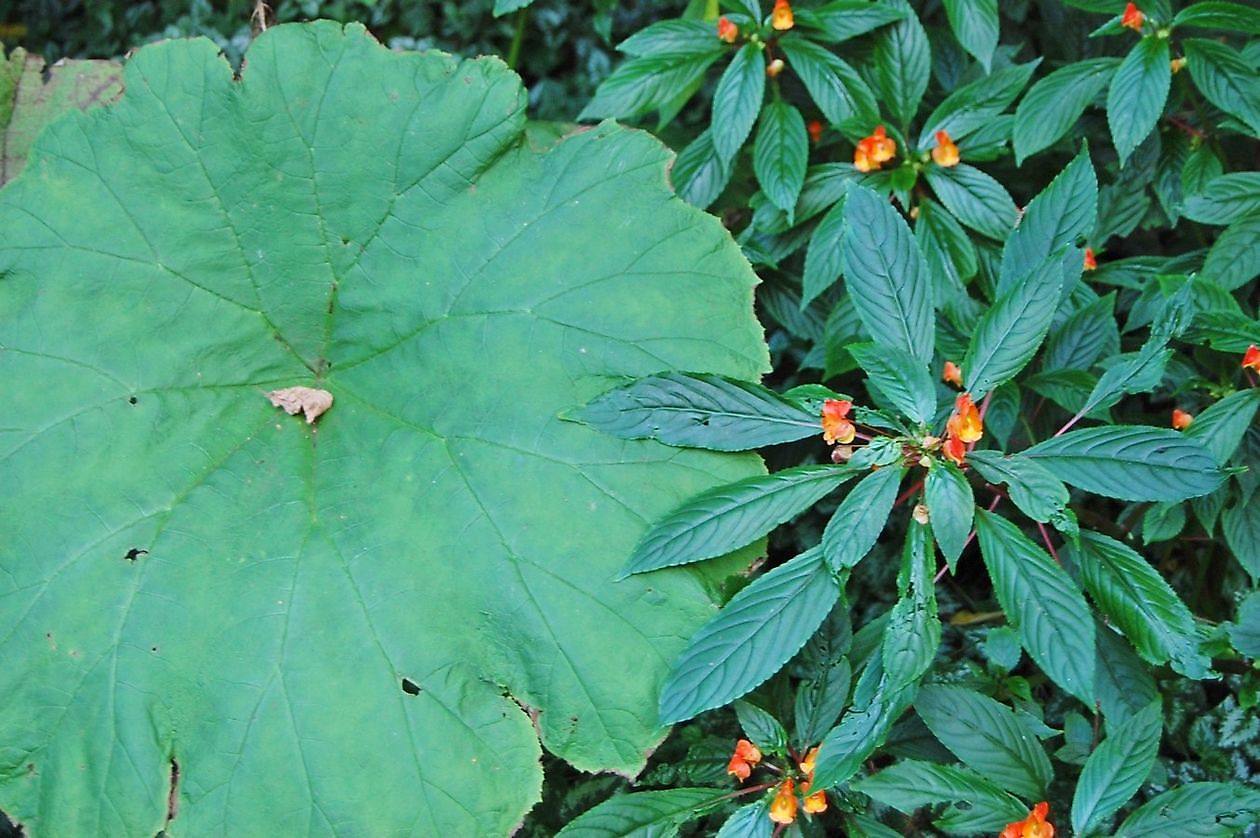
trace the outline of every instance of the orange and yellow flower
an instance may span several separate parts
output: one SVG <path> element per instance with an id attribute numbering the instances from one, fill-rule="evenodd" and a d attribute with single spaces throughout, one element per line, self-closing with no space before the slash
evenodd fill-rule
<path id="1" fill-rule="evenodd" d="M 965 443 L 974 443 L 983 437 L 983 424 L 978 410 L 969 393 L 962 393 L 956 398 L 954 414 L 947 421 L 947 431 L 950 435 L 958 437 Z"/>
<path id="2" fill-rule="evenodd" d="M 1040 802 L 1033 809 L 1025 820 L 1008 824 L 1000 834 L 999 838 L 1053 838 L 1055 831 L 1054 826 L 1046 821 L 1048 813 L 1048 803 Z"/>
<path id="3" fill-rule="evenodd" d="M 937 165 L 944 167 L 952 167 L 958 165 L 960 158 L 959 150 L 946 131 L 937 131 L 935 135 L 937 144 L 931 151 L 932 158 Z"/>
<path id="4" fill-rule="evenodd" d="M 852 407 L 852 402 L 845 400 L 826 399 L 822 409 L 822 424 L 825 442 L 829 444 L 839 443 L 846 444 L 852 442 L 856 435 L 856 429 L 854 425 L 847 417 Z"/>
<path id="5" fill-rule="evenodd" d="M 775 30 L 782 31 L 791 30 L 794 26 L 794 15 L 789 0 L 776 0 L 772 12 L 772 26 Z"/>
<path id="6" fill-rule="evenodd" d="M 1194 419 L 1193 415 L 1180 409 L 1173 409 L 1171 417 L 1171 426 L 1177 430 L 1183 430 L 1189 427 L 1192 423 Z"/>
<path id="7" fill-rule="evenodd" d="M 739 27 L 725 16 L 721 16 L 718 20 L 717 25 L 717 33 L 719 40 L 732 45 L 737 40 L 739 33 Z"/>
<path id="8" fill-rule="evenodd" d="M 1084 270 L 1089 271 L 1097 270 L 1097 262 L 1094 252 L 1091 247 L 1086 247 L 1084 253 L 1084 263 L 1083 261 Z"/>
<path id="9" fill-rule="evenodd" d="M 886 131 L 884 125 L 878 125 L 871 134 L 860 140 L 855 150 L 854 165 L 857 170 L 863 173 L 879 169 L 882 163 L 892 160 L 896 153 L 896 142 L 886 136 Z"/>
<path id="10" fill-rule="evenodd" d="M 812 144 L 817 144 L 821 137 L 823 130 L 823 126 L 820 120 L 811 120 L 807 125 L 807 129 L 808 135 Z"/>
<path id="11" fill-rule="evenodd" d="M 794 790 L 794 782 L 790 778 L 784 780 L 779 786 L 776 794 L 769 808 L 769 816 L 772 821 L 781 824 L 789 824 L 794 821 L 797 813 L 798 805 Z"/>
<path id="12" fill-rule="evenodd" d="M 785 62 L 780 58 L 776 58 L 768 63 L 766 71 L 767 76 L 771 78 L 775 78 L 781 73 L 785 66 Z"/>
<path id="13" fill-rule="evenodd" d="M 1254 344 L 1249 346 L 1242 359 L 1241 366 L 1256 372 L 1260 372 L 1260 347 Z"/>
<path id="14" fill-rule="evenodd" d="M 737 743 L 734 753 L 727 765 L 727 773 L 736 777 L 741 782 L 746 781 L 750 775 L 752 767 L 761 761 L 762 755 L 758 748 L 748 740 L 740 739 Z"/>
<path id="15" fill-rule="evenodd" d="M 943 367 L 942 376 L 943 381 L 957 387 L 962 387 L 962 368 L 950 360 L 946 360 Z"/>
<path id="16" fill-rule="evenodd" d="M 1137 7 L 1134 2 L 1128 2 L 1123 13 L 1121 23 L 1123 27 L 1132 29 L 1136 31 L 1140 31 L 1145 20 L 1145 16 Z"/>

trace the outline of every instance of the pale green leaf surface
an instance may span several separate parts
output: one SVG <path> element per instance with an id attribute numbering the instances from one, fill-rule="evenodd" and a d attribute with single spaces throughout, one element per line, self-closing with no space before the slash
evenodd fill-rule
<path id="1" fill-rule="evenodd" d="M 976 326 L 963 361 L 965 387 L 977 400 L 1011 379 L 1030 362 L 1040 347 L 1051 324 L 1063 279 L 1059 259 L 1050 258 L 1024 280 L 1003 292 Z"/>
<path id="2" fill-rule="evenodd" d="M 925 480 L 925 499 L 928 507 L 933 535 L 952 572 L 965 545 L 972 526 L 975 508 L 974 494 L 969 483 L 956 466 L 942 459 L 933 462 Z"/>
<path id="3" fill-rule="evenodd" d="M 757 460 L 618 440 L 558 417 L 625 379 L 676 367 L 752 380 L 768 365 L 751 309 L 752 272 L 718 222 L 676 199 L 664 181 L 669 154 L 650 137 L 608 124 L 567 138 L 541 154 L 520 142 L 526 93 L 502 62 L 386 51 L 360 27 L 325 23 L 272 27 L 253 44 L 240 82 L 209 40 L 171 41 L 140 49 L 126 66 L 126 95 L 111 108 L 66 116 L 41 134 L 26 172 L 0 192 L 0 379 L 14 383 L 0 440 L 0 494 L 10 500 L 0 552 L 0 695 L 0 802 L 35 835 L 152 835 L 165 827 L 169 797 L 178 807 L 175 834 L 337 833 L 509 834 L 538 796 L 540 743 L 584 770 L 638 771 L 662 734 L 654 704 L 670 660 L 713 610 L 700 577 L 676 571 L 614 585 L 611 578 L 647 525 L 692 494 L 757 472 Z M 266 391 L 295 384 L 326 389 L 336 401 L 314 427 L 271 406 Z M 516 702 L 537 709 L 537 730 Z"/>
<path id="4" fill-rule="evenodd" d="M 964 162 L 951 168 L 929 167 L 924 172 L 926 179 L 940 201 L 962 224 L 992 239 L 1003 241 L 1015 226 L 1017 211 L 1014 201 L 1004 187 L 990 175 Z"/>
<path id="5" fill-rule="evenodd" d="M 677 834 L 678 827 L 721 802 L 722 794 L 720 790 L 711 788 L 682 788 L 619 794 L 592 808 L 568 824 L 557 834 L 557 838 L 658 838 Z"/>
<path id="6" fill-rule="evenodd" d="M 1230 783 L 1194 782 L 1168 790 L 1147 802 L 1127 818 L 1115 832 L 1115 838 L 1225 838 L 1239 834 L 1246 827 L 1260 821 L 1260 790 Z"/>
<path id="7" fill-rule="evenodd" d="M 997 0 L 945 0 L 945 7 L 950 26 L 960 44 L 981 63 L 987 73 L 990 69 L 993 53 L 998 41 L 999 31 L 998 4 Z"/>
<path id="8" fill-rule="evenodd" d="M 1053 72 L 1034 84 L 1016 109 L 1012 140 L 1017 159 L 1020 164 L 1031 155 L 1052 145 L 1074 125 L 1086 108 L 1108 84 L 1120 62 L 1119 58 L 1096 58 L 1072 63 Z"/>
<path id="9" fill-rule="evenodd" d="M 1122 165 L 1151 132 L 1164 108 L 1171 83 L 1169 40 L 1147 36 L 1137 42 L 1123 60 L 1111 79 L 1107 100 L 1107 117 L 1114 144 Z"/>
<path id="10" fill-rule="evenodd" d="M 909 124 L 916 112 L 928 85 L 931 67 L 931 48 L 926 32 L 907 0 L 884 0 L 881 5 L 904 12 L 905 17 L 881 30 L 876 36 L 873 60 L 878 91 L 884 105 L 903 128 Z"/>
<path id="11" fill-rule="evenodd" d="M 731 162 L 749 135 L 761 109 L 765 86 L 765 61 L 762 45 L 749 42 L 739 49 L 719 80 L 712 102 L 711 139 L 719 158 L 727 165 Z"/>
<path id="12" fill-rule="evenodd" d="M 1095 226 L 1098 200 L 1098 184 L 1088 153 L 1083 150 L 1026 207 L 1018 225 L 1010 234 L 1003 248 L 998 291 L 1002 293 L 1027 280 L 1051 257 L 1087 234 Z"/>
<path id="13" fill-rule="evenodd" d="M 1130 799 L 1145 780 L 1154 763 L 1161 737 L 1163 719 L 1161 703 L 1156 700 L 1113 730 L 1087 759 L 1076 786 L 1071 809 L 1071 822 L 1077 835 L 1090 835 L 1112 814 Z"/>
<path id="14" fill-rule="evenodd" d="M 948 804 L 965 804 L 951 809 L 951 815 L 965 811 L 972 816 L 967 822 L 966 830 L 970 832 L 998 832 L 1008 823 L 1023 820 L 1027 815 L 1028 807 L 1001 787 L 966 767 L 903 759 L 872 775 L 853 784 L 855 789 L 907 814 L 925 805 Z"/>

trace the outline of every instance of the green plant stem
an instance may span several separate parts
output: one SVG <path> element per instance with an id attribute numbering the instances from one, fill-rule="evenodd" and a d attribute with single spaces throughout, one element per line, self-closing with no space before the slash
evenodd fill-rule
<path id="1" fill-rule="evenodd" d="M 507 66 L 515 71 L 518 65 L 518 60 L 523 42 L 528 14 L 528 6 L 518 10 L 515 16 L 515 29 L 506 59 Z"/>

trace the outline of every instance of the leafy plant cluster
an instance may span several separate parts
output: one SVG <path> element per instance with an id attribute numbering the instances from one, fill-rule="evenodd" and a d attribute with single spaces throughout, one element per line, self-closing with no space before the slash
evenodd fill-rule
<path id="1" fill-rule="evenodd" d="M 997 834 L 1232 835 L 1257 829 L 1260 629 L 1260 332 L 1256 291 L 1260 265 L 1260 12 L 1247 3 L 1089 0 L 829 0 L 698 0 L 647 26 L 644 9 L 595 3 L 586 16 L 603 36 L 628 25 L 617 65 L 588 97 L 604 58 L 564 65 L 564 92 L 550 104 L 531 86 L 532 115 L 640 121 L 679 149 L 668 176 L 681 199 L 719 215 L 762 280 L 755 293 L 774 368 L 763 383 L 704 352 L 657 352 L 671 340 L 651 323 L 672 298 L 650 283 L 639 308 L 620 298 L 629 331 L 603 315 L 598 296 L 570 336 L 615 337 L 614 362 L 565 362 L 564 407 L 549 389 L 547 408 L 599 450 L 649 458 L 691 457 L 706 477 L 693 486 L 674 472 L 664 497 L 599 487 L 638 516 L 634 537 L 599 575 L 597 596 L 652 604 L 666 587 L 689 603 L 687 640 L 653 646 L 663 662 L 646 683 L 648 723 L 604 738 L 642 748 L 651 728 L 673 728 L 636 781 L 574 771 L 611 766 L 635 776 L 642 761 L 591 755 L 584 711 L 564 731 L 537 674 L 554 666 L 504 646 L 497 629 L 535 614 L 515 601 L 482 607 L 495 651 L 482 670 L 527 707 L 547 748 L 545 797 L 524 823 L 525 834 Z M 546 68 L 548 33 L 520 27 L 558 14 L 557 44 L 569 43 L 577 9 L 501 2 L 473 8 L 507 14 L 487 43 Z M 440 22 L 448 7 L 372 5 L 373 29 L 397 46 L 468 46 Z M 535 127 L 534 151 L 563 156 L 622 135 L 606 123 L 543 151 L 562 130 Z M 556 249 L 602 253 L 604 232 L 578 226 Z M 679 580 L 699 578 L 723 607 L 701 616 Z M 542 435 L 506 442 L 519 470 Z M 605 461 L 573 465 L 592 484 L 610 479 Z M 212 28 L 248 43 L 239 11 Z M 748 475 L 746 451 L 762 452 L 771 473 Z M 330 389 L 361 385 L 311 364 Z M 733 299 L 708 290 L 688 300 L 702 308 Z M 739 570 L 768 540 L 768 560 L 746 575 Z M 322 421 L 330 447 L 338 441 L 337 408 Z M 567 194 L 527 175 L 525 193 Z M 646 227 L 657 205 L 628 198 Z M 571 693 L 595 683 L 576 667 Z M 660 277 L 633 259 L 626 274 Z M 699 256 L 677 249 L 681 273 Z M 503 511 L 531 501 L 500 495 Z M 282 3 L 280 16 L 316 12 Z M 359 276 L 357 259 L 333 284 Z"/>

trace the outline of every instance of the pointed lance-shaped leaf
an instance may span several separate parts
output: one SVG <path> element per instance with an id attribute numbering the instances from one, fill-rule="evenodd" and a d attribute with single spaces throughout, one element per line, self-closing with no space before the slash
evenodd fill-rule
<path id="1" fill-rule="evenodd" d="M 977 509 L 976 529 L 981 552 L 994 586 L 994 592 L 1009 622 L 1018 630 L 1025 648 L 1036 663 L 1058 685 L 1091 707 L 1094 699 L 1092 651 L 1095 645 L 1094 625 L 1082 617 L 1090 613 L 1087 603 L 1071 577 L 1040 548 L 1023 535 L 1015 525 L 993 513 Z"/>
<path id="2" fill-rule="evenodd" d="M 930 421 L 936 413 L 936 395 L 935 386 L 925 364 L 902 348 L 890 346 L 882 346 L 875 343 L 850 344 L 846 347 L 868 376 L 870 384 L 880 391 L 896 409 L 915 423 L 924 424 Z"/>
<path id="3" fill-rule="evenodd" d="M 868 473 L 847 494 L 824 529 L 821 546 L 828 565 L 837 572 L 854 566 L 871 550 L 883 529 L 892 510 L 904 468 L 881 468 Z"/>
<path id="4" fill-rule="evenodd" d="M 909 525 L 898 580 L 899 599 L 891 610 L 884 634 L 882 652 L 888 690 L 897 690 L 917 682 L 931 666 L 940 644 L 942 629 L 938 615 L 933 576 L 935 569 L 928 543 L 927 527 L 911 520 Z"/>
<path id="5" fill-rule="evenodd" d="M 999 295 L 1027 280 L 1049 259 L 1090 232 L 1096 223 L 1098 195 L 1097 180 L 1087 150 L 1083 150 L 1026 207 L 1019 223 L 1007 239 L 1003 248 L 998 287 Z"/>
<path id="6" fill-rule="evenodd" d="M 940 202 L 963 224 L 981 234 L 1002 242 L 1015 226 L 1018 212 L 1014 202 L 1004 187 L 995 179 L 983 171 L 965 163 L 948 168 L 932 166 L 924 170 L 924 175 Z"/>
<path id="7" fill-rule="evenodd" d="M 903 128 L 908 125 L 916 113 L 927 87 L 931 72 L 931 51 L 926 32 L 907 0 L 887 0 L 882 4 L 907 13 L 904 18 L 884 28 L 876 35 L 873 61 L 877 88 L 884 105 Z"/>
<path id="8" fill-rule="evenodd" d="M 802 282 L 802 306 L 807 305 L 834 285 L 841 275 L 843 268 L 843 249 L 845 206 L 845 199 L 843 195 L 821 219 L 812 233 L 807 247 Z"/>
<path id="9" fill-rule="evenodd" d="M 957 467 L 942 459 L 933 461 L 925 481 L 925 497 L 929 512 L 932 532 L 941 551 L 952 572 L 965 545 L 973 523 L 975 508 L 974 494 L 969 482 Z M 968 461 L 972 462 L 977 451 L 968 455 Z"/>
<path id="10" fill-rule="evenodd" d="M 955 36 L 964 49 L 979 61 L 986 73 L 990 72 L 993 54 L 998 42 L 999 31 L 998 0 L 945 0 L 944 4 L 950 26 Z"/>
<path id="11" fill-rule="evenodd" d="M 1144 37 L 1135 44 L 1116 70 L 1111 80 L 1107 100 L 1107 117 L 1114 144 L 1122 165 L 1152 131 L 1164 109 L 1171 83 L 1171 72 L 1168 38 Z"/>
<path id="12" fill-rule="evenodd" d="M 1006 485 L 1011 500 L 1021 512 L 1038 522 L 1048 523 L 1064 510 L 1069 500 L 1069 492 L 1060 480 L 1043 465 L 1018 453 L 1004 456 L 993 450 L 977 450 L 968 454 L 967 460 L 983 478 L 991 483 Z"/>
<path id="13" fill-rule="evenodd" d="M 936 146 L 938 132 L 945 131 L 954 142 L 964 140 L 978 130 L 987 126 L 1015 100 L 1040 62 L 1039 58 L 1025 64 L 1005 68 L 961 87 L 953 92 L 928 116 L 920 132 L 917 147 L 918 151 L 928 151 Z"/>
<path id="14" fill-rule="evenodd" d="M 1030 362 L 1040 347 L 1051 324 L 1060 292 L 1062 276 L 1059 258 L 1049 258 L 1025 280 L 1001 294 L 975 328 L 963 364 L 966 389 L 978 400 L 1012 378 Z"/>
<path id="15" fill-rule="evenodd" d="M 1243 122 L 1251 131 L 1253 135 L 1260 136 L 1260 73 L 1249 61 L 1228 45 L 1207 39 L 1185 39 L 1182 44 L 1194 84 L 1212 104 Z"/>
<path id="16" fill-rule="evenodd" d="M 846 287 L 860 318 L 877 343 L 900 348 L 926 364 L 932 359 L 935 343 L 935 327 L 932 281 L 921 253 L 905 221 L 887 201 L 865 186 L 851 186 L 848 191 L 845 212 L 844 255 Z"/>
<path id="17" fill-rule="evenodd" d="M 819 31 L 810 35 L 818 41 L 837 42 L 850 39 L 905 18 L 913 13 L 910 9 L 881 3 L 873 3 L 868 0 L 832 0 L 814 9 L 802 8 L 797 11 L 797 24 Z"/>
<path id="18" fill-rule="evenodd" d="M 862 77 L 853 67 L 825 48 L 803 38 L 786 38 L 780 42 L 780 49 L 827 121 L 833 125 L 852 125 L 867 128 L 879 119 L 879 110 L 875 95 Z"/>
<path id="19" fill-rule="evenodd" d="M 789 223 L 794 222 L 794 210 L 803 185 L 808 159 L 809 141 L 804 119 L 795 107 L 782 101 L 768 103 L 763 110 L 754 146 L 754 172 L 761 188 L 774 205 L 787 212 Z"/>
<path id="20" fill-rule="evenodd" d="M 1102 426 L 1069 431 L 1025 450 L 1024 456 L 1034 458 L 1064 482 L 1103 496 L 1135 501 L 1178 501 L 1207 494 L 1220 485 L 1225 476 L 1210 452 L 1202 443 L 1170 428 L 1143 426 Z"/>
<path id="21" fill-rule="evenodd" d="M 1161 701 L 1157 699 L 1131 718 L 1111 731 L 1087 759 L 1076 785 L 1071 811 L 1072 829 L 1079 835 L 1090 835 L 1103 825 L 1105 820 L 1129 800 L 1141 786 L 1154 765 L 1162 733 L 1163 721 Z"/>
<path id="22" fill-rule="evenodd" d="M 1194 782 L 1167 790 L 1151 799 L 1126 818 L 1114 834 L 1114 838 L 1163 838 L 1189 836 L 1196 838 L 1229 838 L 1260 820 L 1260 790 L 1233 783 L 1211 782 Z"/>
<path id="23" fill-rule="evenodd" d="M 1076 123 L 1086 108 L 1108 84 L 1122 59 L 1116 58 L 1095 58 L 1071 63 L 1053 72 L 1036 82 L 1020 102 L 1016 110 L 1012 136 L 1012 144 L 1019 164 L 1033 154 L 1054 144 Z"/>
<path id="24" fill-rule="evenodd" d="M 616 795 L 591 808 L 570 822 L 556 834 L 558 838 L 593 838 L 597 836 L 659 835 L 675 834 L 682 825 L 701 816 L 727 800 L 728 796 L 719 789 L 685 787 Z"/>
<path id="25" fill-rule="evenodd" d="M 820 548 L 814 548 L 760 576 L 736 594 L 709 623 L 700 629 L 675 661 L 663 687 L 660 699 L 661 724 L 670 724 L 690 718 L 703 711 L 724 705 L 752 690 L 778 671 L 805 643 L 823 621 L 839 596 L 839 586 L 821 557 Z"/>
<path id="26" fill-rule="evenodd" d="M 710 490 L 690 499 L 653 524 L 642 537 L 619 577 L 719 556 L 750 543 L 806 509 L 859 472 L 846 466 L 809 465 L 784 470 L 770 475 L 756 476 Z"/>
<path id="27" fill-rule="evenodd" d="M 729 164 L 747 139 L 761 109 L 764 93 L 766 75 L 762 44 L 750 42 L 740 48 L 720 79 L 713 98 L 710 130 L 713 144 L 718 156 L 725 164 Z"/>
<path id="28" fill-rule="evenodd" d="M 996 784 L 966 766 L 940 764 L 910 759 L 901 759 L 876 773 L 855 782 L 852 788 L 908 815 L 921 807 L 931 805 L 951 805 L 950 815 L 952 819 L 965 812 L 969 815 L 967 822 L 958 831 L 973 832 L 998 832 L 1007 824 L 1024 819 L 1028 806 Z M 951 804 L 963 804 L 955 809 Z"/>

